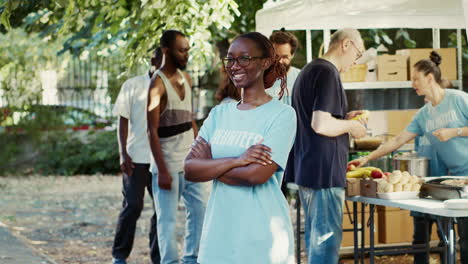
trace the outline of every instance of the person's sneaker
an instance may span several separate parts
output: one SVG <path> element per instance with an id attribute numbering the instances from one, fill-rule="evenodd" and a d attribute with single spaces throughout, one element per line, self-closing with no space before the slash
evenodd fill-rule
<path id="1" fill-rule="evenodd" d="M 113 258 L 112 260 L 112 264 L 127 264 L 125 259 L 119 259 Z"/>

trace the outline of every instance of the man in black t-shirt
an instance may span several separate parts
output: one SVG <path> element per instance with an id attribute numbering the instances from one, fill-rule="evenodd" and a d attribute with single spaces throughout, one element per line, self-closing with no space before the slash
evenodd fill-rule
<path id="1" fill-rule="evenodd" d="M 308 259 L 308 263 L 337 263 L 342 236 L 342 206 L 344 202 L 344 189 L 346 182 L 345 178 L 349 143 L 348 133 L 357 139 L 366 135 L 365 120 L 348 120 L 363 112 L 358 110 L 347 113 L 347 102 L 340 78 L 340 73 L 348 70 L 362 54 L 364 47 L 359 31 L 352 29 L 342 29 L 332 34 L 328 51 L 322 58 L 314 60 L 306 65 L 297 78 L 293 88 L 292 105 L 296 111 L 298 124 L 295 142 L 288 161 L 286 176 L 292 181 L 299 185 L 299 192 L 305 215 L 305 237 Z"/>

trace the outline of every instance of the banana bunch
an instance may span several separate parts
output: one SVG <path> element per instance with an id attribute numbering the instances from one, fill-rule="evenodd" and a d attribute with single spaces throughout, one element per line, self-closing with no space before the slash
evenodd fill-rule
<path id="1" fill-rule="evenodd" d="M 372 178 L 377 179 L 381 178 L 385 175 L 384 174 L 381 169 L 374 167 L 359 167 L 361 168 L 356 168 L 348 171 L 346 174 L 346 178 Z"/>
<path id="2" fill-rule="evenodd" d="M 364 112 L 350 119 L 351 120 L 367 119 L 369 118 L 370 112 L 366 110 L 364 111 L 362 111 Z"/>

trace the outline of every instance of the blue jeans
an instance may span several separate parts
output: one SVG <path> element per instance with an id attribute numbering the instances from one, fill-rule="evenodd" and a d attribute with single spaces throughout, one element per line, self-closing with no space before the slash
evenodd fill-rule
<path id="1" fill-rule="evenodd" d="M 186 225 L 183 255 L 181 263 L 196 264 L 197 260 L 200 241 L 207 198 L 208 194 L 207 183 L 196 183 L 185 180 L 182 166 L 171 166 L 174 168 L 169 168 L 169 172 L 172 178 L 171 190 L 164 190 L 159 188 L 158 183 L 158 174 L 153 172 L 153 193 L 155 206 L 157 217 L 158 239 L 161 257 L 161 264 L 179 264 L 179 257 L 176 235 L 177 209 L 180 198 L 182 197 L 186 210 Z"/>
<path id="2" fill-rule="evenodd" d="M 330 264 L 336 264 L 339 260 L 339 250 L 341 245 L 342 235 L 342 227 L 343 207 L 345 191 L 344 188 L 340 188 L 312 189 L 300 186 L 299 189 L 299 194 L 304 211 L 305 219 L 305 241 L 309 264 L 319 264 L 323 263 Z"/>

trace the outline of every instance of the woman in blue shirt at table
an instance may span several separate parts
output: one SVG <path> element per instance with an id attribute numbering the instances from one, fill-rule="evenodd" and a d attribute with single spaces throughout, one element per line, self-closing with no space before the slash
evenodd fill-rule
<path id="1" fill-rule="evenodd" d="M 235 264 L 244 263 L 267 264 L 295 264 L 293 234 L 288 205 L 280 189 L 289 152 L 293 144 L 296 131 L 296 115 L 293 108 L 278 101 L 266 93 L 265 89 L 271 87 L 277 79 L 281 79 L 283 92 L 285 88 L 285 68 L 281 64 L 270 41 L 260 33 L 254 32 L 238 36 L 230 46 L 227 57 L 223 59 L 226 70 L 235 87 L 244 89 L 241 101 L 219 105 L 212 110 L 203 125 L 185 161 L 185 176 L 189 181 L 199 182 L 213 180 L 213 187 L 206 211 L 198 260 L 199 264 Z"/>
<path id="2" fill-rule="evenodd" d="M 418 96 L 425 96 L 427 103 L 420 109 L 406 129 L 398 135 L 368 155 L 351 162 L 359 162 L 360 167 L 368 162 L 396 150 L 405 143 L 420 136 L 417 150 L 419 155 L 430 157 L 431 176 L 442 176 L 446 175 L 461 176 L 468 176 L 468 94 L 460 90 L 444 89 L 442 85 L 443 82 L 439 65 L 442 59 L 438 53 L 433 51 L 430 56 L 430 60 L 426 59 L 418 61 L 414 66 L 414 70 L 412 76 L 413 86 Z M 458 230 L 462 264 L 468 264 L 468 218 L 458 218 Z M 428 239 L 425 230 L 426 219 L 420 214 L 414 214 L 414 244 L 425 243 Z M 429 263 L 427 254 L 418 252 L 415 256 L 415 263 Z M 434 219 L 429 219 L 430 226 Z"/>

